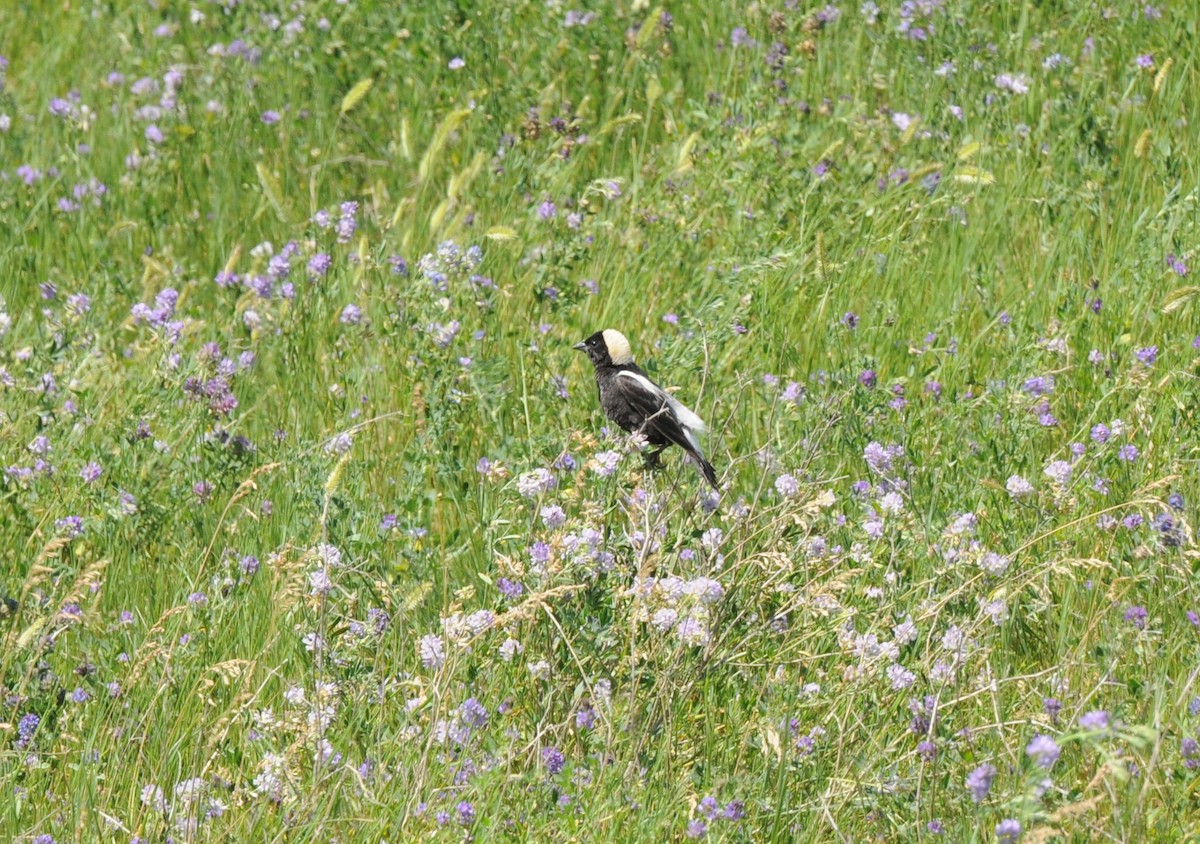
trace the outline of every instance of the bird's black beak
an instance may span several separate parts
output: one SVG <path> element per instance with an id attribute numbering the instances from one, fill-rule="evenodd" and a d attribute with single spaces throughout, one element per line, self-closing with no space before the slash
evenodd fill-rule
<path id="1" fill-rule="evenodd" d="M 586 346 L 584 342 L 576 343 L 572 348 L 576 350 L 582 351 L 586 351 Z"/>

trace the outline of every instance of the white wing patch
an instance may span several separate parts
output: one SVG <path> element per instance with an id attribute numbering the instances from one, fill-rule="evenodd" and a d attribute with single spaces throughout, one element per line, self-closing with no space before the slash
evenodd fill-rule
<path id="1" fill-rule="evenodd" d="M 655 397 L 659 401 L 665 401 L 668 407 L 684 428 L 689 440 L 695 449 L 699 452 L 700 446 L 695 433 L 704 433 L 707 429 L 705 423 L 692 411 L 645 376 L 628 370 L 624 370 L 619 373 L 619 377 L 625 377 L 636 382 L 641 389 Z"/>

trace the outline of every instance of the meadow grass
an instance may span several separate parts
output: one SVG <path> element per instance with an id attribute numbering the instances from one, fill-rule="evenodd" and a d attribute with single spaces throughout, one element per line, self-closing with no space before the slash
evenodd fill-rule
<path id="1" fill-rule="evenodd" d="M 1198 834 L 1200 597 L 1195 540 L 1198 322 L 1187 275 L 1198 245 L 1196 16 L 1190 4 L 977 3 L 755 4 L 224 2 L 25 4 L 0 15 L 0 719 L 0 840 L 25 842 L 306 841 L 910 841 L 1189 840 Z M 570 346 L 604 326 L 622 329 L 646 370 L 710 423 L 706 446 L 724 487 L 713 495 L 676 449 L 655 473 L 600 413 L 589 363 Z"/>

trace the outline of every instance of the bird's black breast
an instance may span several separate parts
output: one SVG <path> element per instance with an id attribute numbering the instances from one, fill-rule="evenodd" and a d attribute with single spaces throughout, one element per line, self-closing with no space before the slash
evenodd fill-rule
<path id="1" fill-rule="evenodd" d="M 608 418 L 627 432 L 641 430 L 653 446 L 666 446 L 671 440 L 662 429 L 669 419 L 661 417 L 655 418 L 649 426 L 645 425 L 647 418 L 661 410 L 662 404 L 652 409 L 646 407 L 644 399 L 640 402 L 632 391 L 637 389 L 636 383 L 619 376 L 623 370 L 645 375 L 636 365 L 602 367 L 596 370 L 596 378 L 599 390 L 600 403 Z"/>

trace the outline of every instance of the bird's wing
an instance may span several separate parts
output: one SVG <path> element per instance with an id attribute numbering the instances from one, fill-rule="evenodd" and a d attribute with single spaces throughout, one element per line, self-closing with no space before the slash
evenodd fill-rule
<path id="1" fill-rule="evenodd" d="M 688 450 L 701 451 L 697 434 L 706 430 L 704 422 L 694 413 L 643 374 L 624 369 L 618 376 L 624 396 L 637 411 L 649 420 L 648 424 L 670 441 Z"/>

